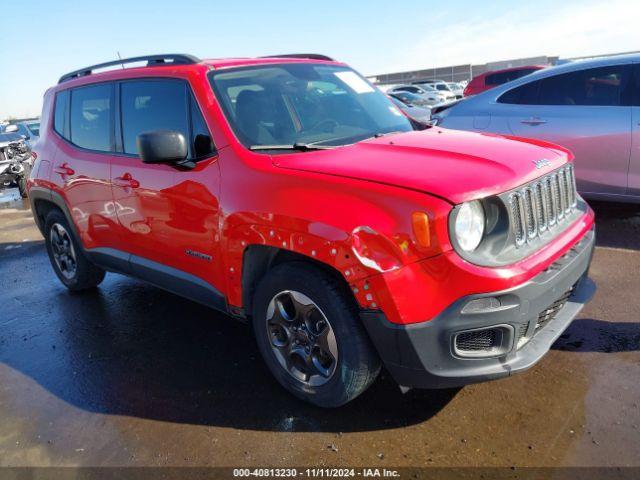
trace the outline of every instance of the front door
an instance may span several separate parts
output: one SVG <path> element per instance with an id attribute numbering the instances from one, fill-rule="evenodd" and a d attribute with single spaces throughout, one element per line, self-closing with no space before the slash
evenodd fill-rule
<path id="1" fill-rule="evenodd" d="M 114 206 L 120 225 L 121 249 L 132 254 L 130 261 L 133 272 L 163 287 L 172 277 L 198 283 L 202 281 L 220 290 L 218 252 L 218 227 L 220 178 L 217 160 L 210 142 L 202 142 L 203 137 L 211 138 L 198 107 L 185 81 L 173 79 L 143 79 L 119 82 L 117 90 L 120 100 L 117 132 L 121 134 L 117 142 L 122 153 L 112 161 L 111 176 Z M 190 143 L 190 158 L 195 160 L 195 168 L 188 169 L 169 164 L 144 164 L 138 155 L 136 140 L 138 134 L 156 130 L 171 130 L 183 133 Z"/>

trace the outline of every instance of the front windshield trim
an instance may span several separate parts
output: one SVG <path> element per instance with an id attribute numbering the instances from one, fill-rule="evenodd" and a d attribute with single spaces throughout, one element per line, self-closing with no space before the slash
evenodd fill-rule
<path id="1" fill-rule="evenodd" d="M 384 134 L 400 131 L 410 131 L 414 129 L 413 124 L 387 96 L 360 74 L 344 64 L 338 63 L 298 62 L 281 62 L 264 64 L 252 65 L 212 70 L 207 75 L 210 85 L 229 128 L 236 141 L 247 149 L 259 153 L 270 150 L 275 151 L 281 150 L 265 148 L 270 146 L 283 147 L 282 151 L 290 150 L 302 152 L 314 150 L 337 148 L 351 145 Z M 294 66 L 299 67 L 303 65 L 330 70 L 334 68 L 336 72 L 352 72 L 370 88 L 373 94 L 378 95 L 386 101 L 390 110 L 397 116 L 398 122 L 386 128 L 376 128 L 369 131 L 362 131 L 357 134 L 316 139 L 312 141 L 277 142 L 249 142 L 243 135 L 228 106 L 225 101 L 229 102 L 230 98 L 224 94 L 215 79 L 218 75 L 263 69 L 270 69 Z M 293 147 L 294 144 L 301 145 L 308 145 L 310 148 L 303 148 Z M 332 144 L 343 140 L 350 140 L 346 143 Z M 318 82 L 324 81 L 320 76 Z M 347 92 L 352 96 L 356 94 Z"/>

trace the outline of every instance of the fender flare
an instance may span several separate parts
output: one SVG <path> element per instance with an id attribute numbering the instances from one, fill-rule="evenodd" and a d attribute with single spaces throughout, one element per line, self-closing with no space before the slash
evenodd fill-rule
<path id="1" fill-rule="evenodd" d="M 40 216 L 37 206 L 38 202 L 44 202 L 52 204 L 62 211 L 66 218 L 76 242 L 83 248 L 75 223 L 67 205 L 63 197 L 58 193 L 50 189 L 38 186 L 31 186 L 28 196 L 33 216 L 36 224 L 43 236 L 45 236 L 44 225 L 44 218 Z"/>

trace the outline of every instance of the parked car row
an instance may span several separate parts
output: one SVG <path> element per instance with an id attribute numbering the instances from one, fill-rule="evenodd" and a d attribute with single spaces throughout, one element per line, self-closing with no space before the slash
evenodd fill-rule
<path id="1" fill-rule="evenodd" d="M 430 123 L 431 119 L 431 108 L 428 106 L 418 106 L 417 104 L 413 104 L 407 95 L 414 95 L 407 93 L 404 95 L 390 94 L 389 96 L 395 105 L 406 115 L 411 119 L 424 124 Z"/>
<path id="2" fill-rule="evenodd" d="M 386 88 L 386 94 L 410 93 L 424 100 L 425 104 L 433 106 L 442 104 L 455 99 L 452 95 L 448 95 L 440 92 L 430 85 L 400 84 L 402 85 L 396 85 Z"/>

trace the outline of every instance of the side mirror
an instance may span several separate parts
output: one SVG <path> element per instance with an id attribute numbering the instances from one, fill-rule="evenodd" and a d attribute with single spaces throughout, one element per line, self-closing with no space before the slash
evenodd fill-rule
<path id="1" fill-rule="evenodd" d="M 8 133 L 14 133 L 18 131 L 18 126 L 14 124 L 10 124 L 5 127 L 5 132 Z"/>
<path id="2" fill-rule="evenodd" d="M 180 132 L 169 130 L 157 130 L 139 134 L 136 138 L 139 155 L 144 163 L 177 163 L 185 160 L 188 154 L 188 148 L 185 136 Z"/>

